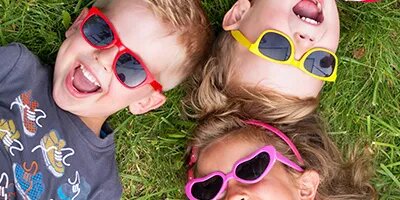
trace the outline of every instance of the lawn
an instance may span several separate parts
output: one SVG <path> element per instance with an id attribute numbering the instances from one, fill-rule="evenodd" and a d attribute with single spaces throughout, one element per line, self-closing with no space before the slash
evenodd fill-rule
<path id="1" fill-rule="evenodd" d="M 341 20 L 341 35 L 338 53 L 340 63 L 337 82 L 327 83 L 324 89 L 319 110 L 329 123 L 329 132 L 340 148 L 344 149 L 361 141 L 365 150 L 373 152 L 376 161 L 370 164 L 376 167 L 376 173 L 373 182 L 380 194 L 380 199 L 400 199 L 400 48 L 400 0 L 386 0 L 375 4 L 366 4 L 338 1 Z M 169 100 L 162 108 L 142 116 L 131 116 L 126 109 L 114 115 L 110 121 L 116 132 L 117 159 L 121 178 L 124 188 L 124 199 L 184 199 L 183 188 L 185 181 L 184 153 L 186 140 L 190 137 L 191 130 L 194 126 L 194 122 L 184 118 L 181 111 L 180 100 L 186 93 L 179 87 L 167 93 Z M 54 63 L 57 50 L 64 37 L 64 32 L 83 7 L 90 5 L 92 1 L 72 0 L 67 1 L 57 0 L 0 0 L 0 44 L 5 45 L 11 42 L 21 42 L 34 52 L 46 63 Z M 202 0 L 216 33 L 219 27 L 224 13 L 234 1 L 230 0 Z"/>

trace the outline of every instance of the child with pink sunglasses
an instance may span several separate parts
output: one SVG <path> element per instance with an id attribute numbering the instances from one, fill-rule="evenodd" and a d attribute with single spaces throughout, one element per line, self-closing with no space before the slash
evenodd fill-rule
<path id="1" fill-rule="evenodd" d="M 264 122 L 269 119 L 258 109 L 249 110 L 245 113 L 252 113 L 251 118 L 247 118 L 241 111 L 230 108 L 203 119 L 195 131 L 194 136 L 190 144 L 192 148 L 189 166 L 188 181 L 185 190 L 187 196 L 190 200 L 225 199 L 240 199 L 244 200 L 255 199 L 329 199 L 344 200 L 357 199 L 361 200 L 376 199 L 375 188 L 368 182 L 371 177 L 370 162 L 367 155 L 358 157 L 353 153 L 349 160 L 344 160 L 338 149 L 324 130 L 317 115 L 309 115 L 304 119 L 298 122 L 285 125 L 271 125 Z"/>

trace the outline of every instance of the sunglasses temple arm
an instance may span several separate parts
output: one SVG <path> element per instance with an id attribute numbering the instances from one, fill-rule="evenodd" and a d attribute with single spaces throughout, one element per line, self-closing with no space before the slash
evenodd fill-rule
<path id="1" fill-rule="evenodd" d="M 231 31 L 232 36 L 240 43 L 240 44 L 249 49 L 251 45 L 251 42 L 238 30 L 235 30 Z"/>
<path id="2" fill-rule="evenodd" d="M 189 160 L 188 166 L 187 177 L 189 181 L 193 179 L 194 179 L 194 166 L 197 161 L 198 149 L 197 147 L 191 147 L 190 152 L 190 156 L 188 162 Z"/>
<path id="3" fill-rule="evenodd" d="M 279 137 L 285 142 L 286 142 L 293 152 L 300 163 L 303 164 L 304 162 L 298 150 L 292 141 L 282 132 L 277 128 L 274 127 L 270 125 L 257 120 L 247 120 L 245 121 L 247 124 L 259 126 L 264 128 L 270 131 L 275 134 Z"/>
<path id="4" fill-rule="evenodd" d="M 277 160 L 278 160 L 282 163 L 296 170 L 296 171 L 303 172 L 304 170 L 298 165 L 287 158 L 278 152 L 276 152 L 276 154 Z"/>
<path id="5" fill-rule="evenodd" d="M 154 90 L 158 92 L 162 92 L 162 87 L 160 83 L 159 83 L 154 79 L 150 84 L 153 88 Z"/>

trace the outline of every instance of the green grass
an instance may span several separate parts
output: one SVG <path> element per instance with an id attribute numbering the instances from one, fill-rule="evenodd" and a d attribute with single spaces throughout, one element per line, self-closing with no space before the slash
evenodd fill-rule
<path id="1" fill-rule="evenodd" d="M 400 2 L 396 0 L 386 0 L 377 4 L 364 4 L 339 2 L 341 21 L 341 36 L 338 54 L 341 59 L 337 83 L 327 83 L 323 92 L 320 109 L 330 126 L 330 133 L 341 148 L 345 148 L 361 141 L 368 145 L 364 146 L 374 152 L 376 173 L 373 182 L 380 193 L 380 199 L 400 199 L 400 42 Z M 109 119 L 116 131 L 117 158 L 122 182 L 124 186 L 124 199 L 184 199 L 183 190 L 185 175 L 183 154 L 186 140 L 189 136 L 194 123 L 182 118 L 180 111 L 180 100 L 184 93 L 180 88 L 167 93 L 169 100 L 161 109 L 141 116 L 131 116 L 125 109 Z M 20 42 L 26 45 L 46 63 L 54 63 L 57 50 L 63 39 L 65 30 L 79 13 L 81 8 L 91 3 L 91 1 L 73 0 L 68 1 L 56 0 L 0 0 L 0 44 L 5 45 L 11 42 Z M 223 15 L 234 0 L 204 0 L 203 4 L 209 15 L 215 30 L 218 31 Z"/>

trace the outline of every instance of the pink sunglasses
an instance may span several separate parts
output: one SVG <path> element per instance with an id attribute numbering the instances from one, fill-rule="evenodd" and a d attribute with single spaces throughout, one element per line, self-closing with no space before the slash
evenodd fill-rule
<path id="1" fill-rule="evenodd" d="M 230 179 L 234 179 L 245 184 L 253 184 L 258 182 L 265 177 L 274 165 L 277 160 L 286 165 L 302 173 L 302 168 L 278 152 L 276 150 L 273 146 L 269 145 L 261 148 L 250 155 L 237 161 L 234 165 L 233 170 L 227 174 L 217 171 L 207 175 L 205 177 L 194 179 L 192 167 L 189 171 L 189 181 L 186 185 L 185 190 L 187 197 L 191 200 L 195 200 L 202 199 L 200 200 L 216 199 L 225 190 Z M 287 143 L 294 153 L 300 163 L 304 162 L 295 146 L 287 136 L 278 129 L 270 125 L 254 120 L 250 120 L 245 122 L 248 124 L 262 127 L 274 133 Z M 189 164 L 192 165 L 197 161 L 193 153 Z"/>

